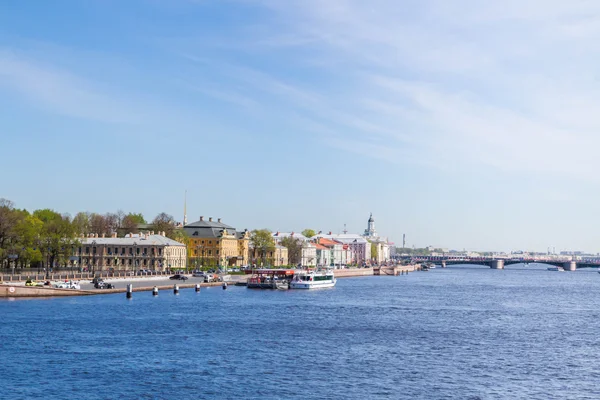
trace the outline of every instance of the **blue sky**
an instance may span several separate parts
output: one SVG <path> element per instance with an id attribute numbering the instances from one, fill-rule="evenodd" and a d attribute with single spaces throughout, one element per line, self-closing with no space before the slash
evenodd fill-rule
<path id="1" fill-rule="evenodd" d="M 600 3 L 589 1 L 535 0 L 492 2 L 469 0 L 371 0 L 214 0 L 46 1 L 0 2 L 0 195 L 27 209 L 50 207 L 62 212 L 126 210 L 143 213 L 149 220 L 162 210 L 182 219 L 184 190 L 188 191 L 188 219 L 197 220 L 200 215 L 218 217 L 239 228 L 291 231 L 308 227 L 326 231 L 363 231 L 370 211 L 380 233 L 399 243 L 406 232 L 408 245 L 477 249 L 512 250 L 580 249 L 600 251 L 595 231 L 599 199 L 600 95 L 597 47 L 600 37 Z"/>

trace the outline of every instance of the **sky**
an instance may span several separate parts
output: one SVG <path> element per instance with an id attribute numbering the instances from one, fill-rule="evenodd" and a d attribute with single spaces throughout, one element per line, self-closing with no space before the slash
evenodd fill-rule
<path id="1" fill-rule="evenodd" d="M 600 85 L 599 80 L 600 2 L 593 0 L 506 0 L 501 2 L 424 0 L 88 0 L 0 2 L 0 195 L 25 209 L 51 208 L 61 212 L 142 212 L 148 220 L 163 211 L 182 221 L 185 190 L 189 222 L 211 216 L 240 229 L 268 228 L 274 231 L 314 230 L 363 232 L 372 211 L 379 234 L 400 245 L 405 233 L 407 246 L 481 250 L 583 250 L 600 253 L 597 226 L 600 204 Z"/>

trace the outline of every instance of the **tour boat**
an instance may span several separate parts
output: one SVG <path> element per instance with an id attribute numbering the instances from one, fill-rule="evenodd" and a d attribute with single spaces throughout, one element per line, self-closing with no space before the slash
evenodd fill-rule
<path id="1" fill-rule="evenodd" d="M 548 267 L 547 270 L 550 271 L 556 271 L 563 272 L 565 271 L 563 267 L 559 266 L 554 266 L 556 267 Z"/>
<path id="2" fill-rule="evenodd" d="M 246 286 L 250 289 L 289 289 L 289 282 L 294 273 L 294 271 L 290 269 L 260 269 L 249 272 L 253 274 L 248 278 Z"/>
<path id="3" fill-rule="evenodd" d="M 333 269 L 328 269 L 326 270 L 310 270 L 296 271 L 293 278 L 290 283 L 290 289 L 306 289 L 329 288 L 334 287 L 337 281 L 334 276 Z"/>

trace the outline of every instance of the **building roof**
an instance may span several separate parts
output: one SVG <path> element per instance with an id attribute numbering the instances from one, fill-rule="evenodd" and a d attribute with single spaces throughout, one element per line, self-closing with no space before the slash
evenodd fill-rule
<path id="1" fill-rule="evenodd" d="M 329 239 L 337 241 L 345 244 L 356 243 L 369 243 L 363 236 L 356 234 L 329 234 L 325 235 L 321 234 L 316 237 Z"/>
<path id="2" fill-rule="evenodd" d="M 135 244 L 141 246 L 163 245 L 170 246 L 184 246 L 186 245 L 161 235 L 132 234 L 122 238 L 85 238 L 81 240 L 83 245 L 91 245 L 95 242 L 98 245 L 132 246 Z"/>
<path id="3" fill-rule="evenodd" d="M 340 243 L 341 242 L 323 237 L 319 237 L 321 238 L 318 238 L 318 243 L 325 246 L 330 246 L 339 245 Z"/>
<path id="4" fill-rule="evenodd" d="M 287 237 L 291 237 L 303 240 L 304 241 L 308 241 L 308 238 L 300 233 L 294 232 L 289 233 L 287 232 L 276 232 L 272 234 L 272 235 L 275 240 L 280 240 Z"/>
<path id="5" fill-rule="evenodd" d="M 321 244 L 317 243 L 315 245 L 317 250 L 329 250 L 329 248 Z"/>
<path id="6" fill-rule="evenodd" d="M 220 218 L 215 221 L 212 220 L 212 217 L 209 218 L 209 220 L 205 220 L 204 217 L 200 217 L 200 220 L 186 225 L 185 224 L 184 228 L 226 228 L 224 229 L 235 231 L 235 228 L 220 222 Z"/>
<path id="7" fill-rule="evenodd" d="M 221 238 L 225 230 L 226 230 L 228 234 L 232 234 L 236 236 L 237 240 L 243 238 L 243 232 L 237 232 L 235 228 L 220 222 L 220 218 L 215 221 L 211 218 L 205 221 L 204 217 L 200 217 L 200 220 L 186 225 L 183 228 L 184 232 L 191 238 Z"/>

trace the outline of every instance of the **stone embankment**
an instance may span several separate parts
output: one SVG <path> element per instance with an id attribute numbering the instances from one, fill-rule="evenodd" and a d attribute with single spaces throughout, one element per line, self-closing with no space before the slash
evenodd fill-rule
<path id="1" fill-rule="evenodd" d="M 75 289 L 63 289 L 51 287 L 37 286 L 10 285 L 0 284 L 0 298 L 24 298 L 47 297 L 79 296 L 88 295 L 94 295 L 118 293 L 124 293 L 128 290 L 126 288 L 104 289 L 77 290 Z M 133 292 L 148 291 L 152 291 L 155 286 L 141 286 L 132 288 Z M 177 283 L 179 289 L 194 288 L 196 284 Z M 200 283 L 201 287 L 214 286 L 222 286 L 223 282 L 213 282 L 209 283 Z M 174 285 L 162 285 L 157 287 L 160 291 L 169 290 L 173 290 Z M 150 282 L 143 282 L 146 285 Z"/>

